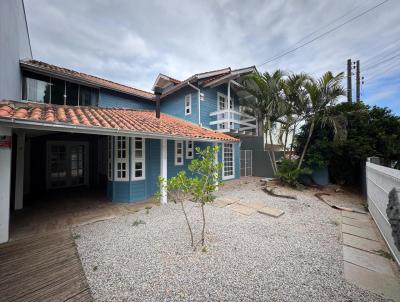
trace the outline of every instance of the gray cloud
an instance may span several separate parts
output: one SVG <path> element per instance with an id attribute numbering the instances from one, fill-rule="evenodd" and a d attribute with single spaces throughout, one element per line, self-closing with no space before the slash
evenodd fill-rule
<path id="1" fill-rule="evenodd" d="M 312 32 L 317 31 L 311 38 L 331 28 L 377 3 L 377 0 L 364 0 L 350 1 L 345 0 L 329 1 L 306 0 L 300 1 L 259 1 L 255 0 L 243 1 L 213 0 L 196 1 L 162 0 L 135 1 L 123 0 L 114 1 L 96 0 L 88 1 L 68 0 L 25 0 L 26 9 L 34 57 L 45 61 L 103 77 L 140 88 L 149 90 L 159 71 L 182 80 L 194 73 L 228 66 L 239 67 L 259 64 L 291 47 L 303 37 Z M 296 72 L 302 71 L 317 75 L 327 70 L 344 71 L 347 58 L 359 59 L 363 62 L 387 49 L 395 49 L 400 36 L 399 14 L 400 10 L 400 1 L 392 0 L 377 9 L 340 29 L 289 55 L 261 67 L 261 71 L 279 68 Z M 366 82 L 366 86 L 376 84 L 384 71 L 387 76 L 399 70 L 399 58 L 363 73 L 366 79 L 375 77 L 375 81 Z M 331 21 L 345 13 L 349 14 L 327 27 Z M 375 62 L 385 57 L 384 53 L 370 62 Z"/>

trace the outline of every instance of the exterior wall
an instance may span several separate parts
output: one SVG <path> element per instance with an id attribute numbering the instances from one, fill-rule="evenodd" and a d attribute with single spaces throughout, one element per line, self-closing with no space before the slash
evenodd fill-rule
<path id="1" fill-rule="evenodd" d="M 0 43 L 1 47 L 0 56 L 0 100 L 4 99 L 21 100 L 22 96 L 22 79 L 19 64 L 20 59 L 32 57 L 30 46 L 29 37 L 25 16 L 24 6 L 22 0 L 2 0 L 0 3 Z"/>
<path id="2" fill-rule="evenodd" d="M 130 96 L 125 94 L 112 91 L 104 89 L 100 89 L 98 107 L 106 107 L 113 108 L 111 107 L 134 109 L 140 109 L 155 110 L 155 104 L 153 101 L 142 99 L 138 97 Z"/>
<path id="3" fill-rule="evenodd" d="M 210 125 L 210 122 L 216 120 L 216 116 L 210 116 L 210 112 L 211 113 L 218 110 L 218 93 L 223 93 L 221 94 L 227 95 L 228 89 L 227 84 L 223 84 L 213 88 L 207 88 L 202 90 L 202 93 L 204 93 L 204 101 L 201 102 L 201 121 L 203 126 L 209 128 L 213 129 L 217 129 L 217 125 Z M 231 96 L 234 100 L 234 110 L 239 111 L 239 98 L 231 88 Z"/>
<path id="4" fill-rule="evenodd" d="M 108 197 L 114 202 L 136 202 L 143 201 L 154 196 L 158 189 L 158 178 L 160 174 L 160 140 L 154 139 L 146 139 L 146 179 L 144 180 L 135 181 L 131 179 L 131 175 L 132 171 L 129 171 L 129 181 L 108 181 L 107 188 Z M 167 140 L 167 177 L 170 178 L 176 176 L 180 171 L 184 170 L 190 175 L 188 167 L 192 159 L 186 159 L 186 143 L 184 142 L 184 165 L 175 165 L 175 142 L 172 140 Z M 240 178 L 240 143 L 234 143 L 235 171 L 235 179 Z M 194 148 L 198 147 L 203 148 L 214 145 L 212 143 L 202 142 L 194 142 Z M 218 157 L 220 163 L 222 160 L 222 148 L 219 152 Z M 217 144 L 221 147 L 221 143 Z M 193 158 L 197 158 L 195 154 Z"/>
<path id="5" fill-rule="evenodd" d="M 400 252 L 395 245 L 392 235 L 392 231 L 386 212 L 389 199 L 388 196 L 390 191 L 394 188 L 399 189 L 400 187 L 400 171 L 375 164 L 371 162 L 367 162 L 366 165 L 367 191 L 368 209 L 390 249 L 398 264 L 400 264 Z"/>
<path id="6" fill-rule="evenodd" d="M 198 124 L 198 92 L 191 87 L 185 87 L 174 93 L 166 97 L 161 100 L 161 112 L 180 118 L 193 123 Z M 190 115 L 185 115 L 185 96 L 189 94 L 191 95 L 191 99 L 192 111 Z M 203 101 L 201 105 L 204 103 Z"/>

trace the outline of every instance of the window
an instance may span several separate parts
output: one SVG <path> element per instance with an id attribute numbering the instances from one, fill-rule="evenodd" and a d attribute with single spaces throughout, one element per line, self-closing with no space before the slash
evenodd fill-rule
<path id="1" fill-rule="evenodd" d="M 115 147 L 114 151 L 115 161 L 114 169 L 115 171 L 114 180 L 117 181 L 125 181 L 129 180 L 128 167 L 129 158 L 128 157 L 129 146 L 128 145 L 128 137 L 118 136 L 115 139 Z"/>
<path id="2" fill-rule="evenodd" d="M 230 179 L 234 178 L 234 159 L 233 144 L 231 143 L 224 143 L 223 146 L 223 155 L 222 153 L 223 159 L 223 179 Z"/>
<path id="3" fill-rule="evenodd" d="M 175 165 L 183 165 L 183 141 L 175 141 Z"/>
<path id="4" fill-rule="evenodd" d="M 191 94 L 189 94 L 185 96 L 185 115 L 190 115 L 191 113 Z"/>
<path id="5" fill-rule="evenodd" d="M 186 158 L 189 159 L 193 159 L 194 155 L 194 142 L 192 141 L 186 141 Z"/>
<path id="6" fill-rule="evenodd" d="M 218 111 L 227 110 L 228 108 L 228 97 L 225 95 L 221 93 L 218 93 Z M 219 118 L 223 120 L 228 119 L 230 113 L 226 112 L 219 115 Z M 223 123 L 219 124 L 218 123 L 218 128 L 221 129 L 228 129 L 228 122 Z M 229 109 L 233 110 L 234 106 L 234 100 L 231 96 L 231 100 L 229 105 Z M 231 130 L 233 127 L 233 122 L 231 122 L 229 123 Z M 231 119 L 234 117 L 231 113 Z"/>
<path id="7" fill-rule="evenodd" d="M 108 178 L 111 182 L 113 179 L 113 147 L 114 137 L 110 136 L 108 138 L 108 151 L 107 155 L 108 163 Z"/>
<path id="8" fill-rule="evenodd" d="M 40 75 L 36 75 L 32 73 L 28 72 L 24 72 L 23 89 L 23 99 L 25 100 L 32 101 L 36 102 L 49 103 L 50 91 L 50 78 L 45 76 Z"/>
<path id="9" fill-rule="evenodd" d="M 140 137 L 136 137 L 132 139 L 133 146 L 132 149 L 132 169 L 133 173 L 132 178 L 134 180 L 141 180 L 145 179 L 145 139 Z"/>

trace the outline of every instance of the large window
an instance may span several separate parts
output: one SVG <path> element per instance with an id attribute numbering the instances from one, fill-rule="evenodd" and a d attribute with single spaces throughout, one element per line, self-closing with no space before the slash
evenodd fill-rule
<path id="1" fill-rule="evenodd" d="M 133 147 L 132 148 L 132 179 L 135 180 L 141 180 L 145 179 L 145 139 L 140 137 L 134 137 L 132 140 Z"/>
<path id="2" fill-rule="evenodd" d="M 224 143 L 223 146 L 223 173 L 223 179 L 229 179 L 234 178 L 234 153 L 233 144 L 231 143 Z"/>
<path id="3" fill-rule="evenodd" d="M 97 88 L 93 88 L 51 77 L 33 73 L 32 72 L 24 71 L 23 76 L 23 99 L 30 101 L 63 105 L 63 104 L 77 106 L 77 105 L 86 106 L 97 106 L 99 90 Z"/>
<path id="4" fill-rule="evenodd" d="M 175 165 L 183 165 L 183 141 L 175 141 Z"/>
<path id="5" fill-rule="evenodd" d="M 128 155 L 129 153 L 129 149 L 128 138 L 123 136 L 117 136 L 115 139 L 115 144 L 114 153 L 115 161 L 114 168 L 115 172 L 114 179 L 116 181 L 128 181 L 129 179 L 129 159 Z"/>

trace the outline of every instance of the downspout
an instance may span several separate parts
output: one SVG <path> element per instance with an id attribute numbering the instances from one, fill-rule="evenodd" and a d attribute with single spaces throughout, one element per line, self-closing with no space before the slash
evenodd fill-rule
<path id="1" fill-rule="evenodd" d="M 197 90 L 198 94 L 198 123 L 201 127 L 202 126 L 201 121 L 201 104 L 200 106 L 201 98 L 201 91 L 200 89 L 189 82 L 188 81 L 188 86 L 192 87 L 193 89 Z"/>
<path id="2" fill-rule="evenodd" d="M 162 92 L 162 88 L 156 86 L 154 89 L 156 105 L 156 118 L 160 119 L 160 100 Z"/>

